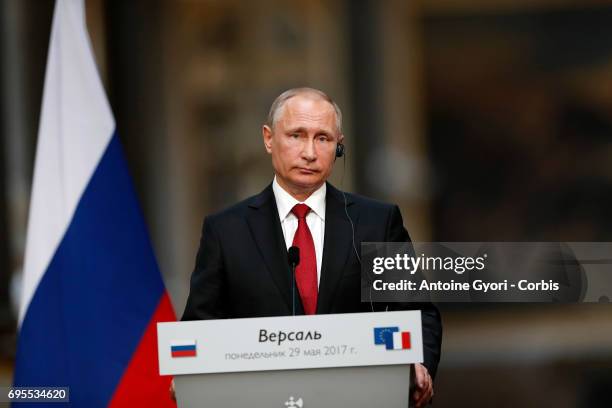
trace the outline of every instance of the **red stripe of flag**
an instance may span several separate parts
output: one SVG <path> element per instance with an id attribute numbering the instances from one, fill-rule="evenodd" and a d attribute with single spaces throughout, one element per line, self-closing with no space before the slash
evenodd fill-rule
<path id="1" fill-rule="evenodd" d="M 401 333 L 402 345 L 402 349 L 410 349 L 411 347 L 411 345 L 410 332 L 403 332 Z"/>
<path id="2" fill-rule="evenodd" d="M 181 357 L 196 356 L 196 350 L 179 350 L 177 351 L 172 351 L 171 353 L 172 357 Z"/>
<path id="3" fill-rule="evenodd" d="M 164 293 L 133 356 L 120 381 L 111 400 L 108 405 L 109 408 L 130 408 L 138 406 L 165 408 L 176 408 L 176 402 L 171 400 L 169 390 L 172 376 L 160 376 L 157 352 L 157 322 L 176 321 L 175 315 L 168 294 Z"/>

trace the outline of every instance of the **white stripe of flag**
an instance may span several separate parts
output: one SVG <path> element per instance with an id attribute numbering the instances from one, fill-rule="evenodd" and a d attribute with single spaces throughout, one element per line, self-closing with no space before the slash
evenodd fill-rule
<path id="1" fill-rule="evenodd" d="M 410 332 L 395 332 L 391 335 L 393 335 L 393 349 L 410 349 L 411 347 L 410 336 Z"/>
<path id="2" fill-rule="evenodd" d="M 69 1 L 57 0 L 55 7 L 43 94 L 27 232 L 19 322 L 20 326 L 32 298 L 40 281 L 72 220 L 77 205 L 115 130 L 115 122 L 96 67 L 85 23 L 83 1 Z"/>

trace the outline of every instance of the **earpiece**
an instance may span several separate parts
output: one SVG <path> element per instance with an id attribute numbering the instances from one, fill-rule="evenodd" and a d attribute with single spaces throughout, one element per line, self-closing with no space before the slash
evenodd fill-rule
<path id="1" fill-rule="evenodd" d="M 344 156 L 345 148 L 343 144 L 342 143 L 338 143 L 336 146 L 336 150 L 335 157 L 338 158 Z"/>

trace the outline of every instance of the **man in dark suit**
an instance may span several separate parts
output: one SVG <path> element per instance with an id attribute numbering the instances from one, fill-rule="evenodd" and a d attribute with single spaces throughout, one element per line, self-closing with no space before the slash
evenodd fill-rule
<path id="1" fill-rule="evenodd" d="M 182 320 L 191 320 L 291 315 L 294 309 L 297 314 L 345 313 L 418 308 L 422 309 L 424 353 L 424 364 L 415 364 L 416 386 L 413 398 L 417 406 L 425 405 L 433 395 L 432 379 L 439 363 L 442 330 L 439 313 L 432 304 L 373 304 L 360 301 L 360 262 L 357 251 L 361 242 L 408 242 L 410 238 L 404 226 L 398 207 L 355 195 L 341 192 L 325 181 L 331 173 L 335 159 L 344 153 L 341 112 L 336 103 L 323 92 L 308 87 L 287 90 L 275 100 L 263 129 L 263 139 L 266 150 L 271 155 L 275 174 L 273 182 L 259 194 L 205 219 L 195 269 L 192 276 L 188 300 Z M 292 246 L 300 247 L 300 262 L 296 270 L 297 297 L 293 301 L 291 275 L 287 260 L 287 249 Z"/>

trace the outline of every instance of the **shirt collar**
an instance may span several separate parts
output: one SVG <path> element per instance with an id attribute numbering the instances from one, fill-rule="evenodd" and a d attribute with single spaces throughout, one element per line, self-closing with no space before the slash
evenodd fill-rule
<path id="1" fill-rule="evenodd" d="M 275 175 L 272 185 L 274 195 L 279 215 L 281 222 L 288 216 L 294 206 L 301 202 L 297 200 L 281 187 Z M 326 183 L 323 183 L 320 187 L 307 198 L 303 203 L 309 206 L 313 212 L 323 220 L 325 220 Z"/>

